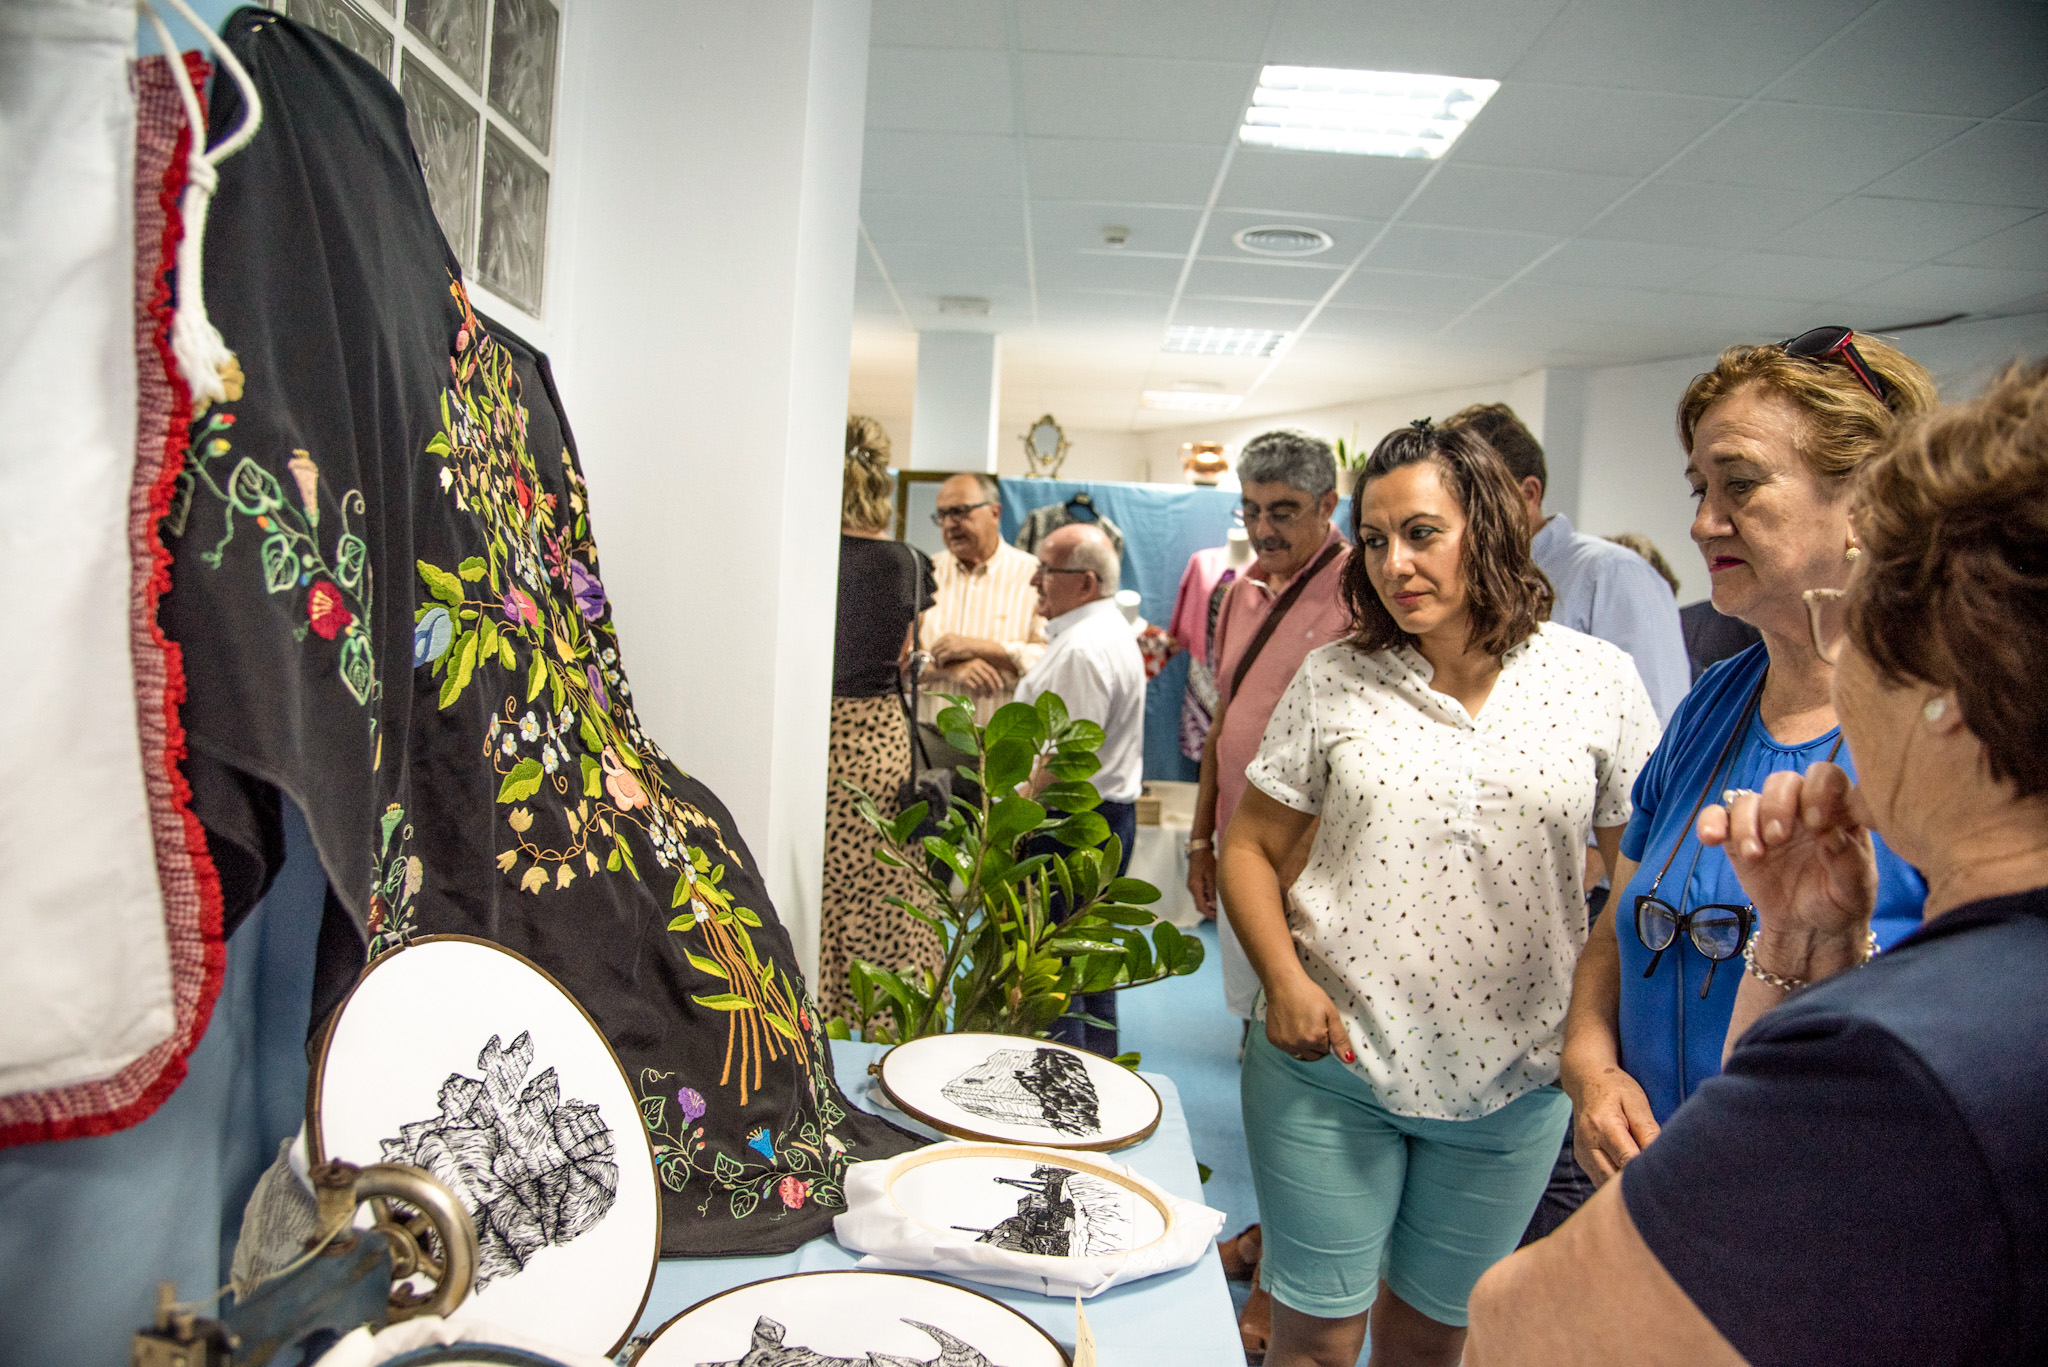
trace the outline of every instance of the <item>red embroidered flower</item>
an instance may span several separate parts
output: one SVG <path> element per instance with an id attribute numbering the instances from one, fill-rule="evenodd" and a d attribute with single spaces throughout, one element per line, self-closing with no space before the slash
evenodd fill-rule
<path id="1" fill-rule="evenodd" d="M 367 930 L 372 936 L 380 932 L 387 918 L 388 907 L 381 895 L 372 894 Z"/>
<path id="2" fill-rule="evenodd" d="M 530 489 L 521 477 L 516 474 L 512 477 L 515 495 L 523 512 L 531 510 L 533 497 Z"/>
<path id="3" fill-rule="evenodd" d="M 353 615 L 345 608 L 342 592 L 331 582 L 322 580 L 314 583 L 309 591 L 306 608 L 311 629 L 322 638 L 330 641 L 354 621 Z"/>
<path id="4" fill-rule="evenodd" d="M 786 1208 L 793 1210 L 801 1208 L 810 1193 L 810 1184 L 794 1175 L 783 1177 L 777 1188 L 779 1196 Z"/>

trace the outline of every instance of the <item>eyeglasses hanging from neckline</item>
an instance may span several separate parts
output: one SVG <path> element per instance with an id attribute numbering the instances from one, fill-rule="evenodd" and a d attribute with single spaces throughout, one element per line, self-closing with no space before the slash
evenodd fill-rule
<path id="1" fill-rule="evenodd" d="M 1889 409 L 1895 409 L 1895 398 L 1891 387 L 1865 359 L 1854 344 L 1854 329 L 1839 325 L 1829 325 L 1812 329 L 1780 343 L 1780 348 L 1787 356 L 1822 364 L 1838 362 L 1850 371 L 1867 390 Z"/>

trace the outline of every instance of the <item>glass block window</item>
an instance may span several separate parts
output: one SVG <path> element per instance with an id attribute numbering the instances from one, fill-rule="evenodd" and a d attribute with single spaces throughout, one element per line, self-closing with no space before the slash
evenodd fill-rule
<path id="1" fill-rule="evenodd" d="M 552 171 L 553 104 L 559 76 L 560 0 L 278 0 L 277 8 L 333 37 L 394 82 L 407 106 L 409 132 L 419 153 L 436 217 L 469 278 L 538 319 L 543 314 L 548 200 Z"/>

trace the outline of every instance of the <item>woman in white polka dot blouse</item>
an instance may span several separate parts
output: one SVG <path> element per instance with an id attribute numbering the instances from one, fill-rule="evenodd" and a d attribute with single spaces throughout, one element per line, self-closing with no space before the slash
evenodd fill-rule
<path id="1" fill-rule="evenodd" d="M 1655 713 L 1629 656 L 1612 644 L 1547 623 L 1552 590 L 1532 561 L 1521 499 L 1503 463 L 1479 438 L 1420 423 L 1388 435 L 1372 453 L 1353 503 L 1353 555 L 1342 585 L 1356 625 L 1351 639 L 1312 651 L 1272 715 L 1219 865 L 1231 922 L 1262 982 L 1263 1031 L 1254 1030 L 1244 1058 L 1243 1107 L 1264 1231 L 1260 1279 L 1275 1300 L 1269 1367 L 1356 1359 L 1370 1323 L 1375 1367 L 1456 1363 L 1463 1345 L 1467 1297 L 1482 1271 L 1514 1248 L 1544 1187 L 1571 1111 L 1557 1084 L 1561 1033 L 1575 961 L 1587 935 L 1582 857 L 1589 829 L 1612 868 L 1634 781 L 1660 735 Z M 1311 860 L 1284 900 L 1277 868 L 1319 816 Z"/>

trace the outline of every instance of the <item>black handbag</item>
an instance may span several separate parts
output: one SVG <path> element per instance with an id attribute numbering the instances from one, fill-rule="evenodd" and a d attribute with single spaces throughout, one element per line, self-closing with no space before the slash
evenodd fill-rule
<path id="1" fill-rule="evenodd" d="M 898 813 L 921 801 L 927 804 L 927 812 L 911 837 L 915 842 L 939 833 L 950 806 L 955 769 L 932 765 L 918 715 L 919 683 L 923 665 L 921 645 L 919 604 L 921 580 L 918 552 L 906 545 L 912 605 L 912 652 L 910 658 L 910 691 L 905 699 L 899 678 L 898 696 L 905 709 L 910 746 L 910 777 L 899 786 L 897 806 Z"/>

